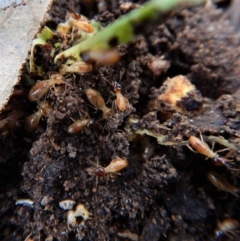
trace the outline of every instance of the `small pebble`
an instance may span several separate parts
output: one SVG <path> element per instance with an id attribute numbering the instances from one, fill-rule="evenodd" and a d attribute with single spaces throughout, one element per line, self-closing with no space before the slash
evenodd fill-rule
<path id="1" fill-rule="evenodd" d="M 70 200 L 66 199 L 68 200 L 64 200 L 60 202 L 59 201 L 59 205 L 62 209 L 67 210 L 71 210 L 76 203 L 75 201 L 71 200 Z"/>

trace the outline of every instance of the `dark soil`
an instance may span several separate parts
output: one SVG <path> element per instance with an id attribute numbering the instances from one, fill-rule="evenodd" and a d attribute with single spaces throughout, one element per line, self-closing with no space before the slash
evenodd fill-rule
<path id="1" fill-rule="evenodd" d="M 52 109 L 47 117 L 42 119 L 34 133 L 26 133 L 23 129 L 23 117 L 15 121 L 19 125 L 11 128 L 9 134 L 1 137 L 1 152 L 0 235 L 1 240 L 18 241 L 26 239 L 29 234 L 34 241 L 79 240 L 137 240 L 141 241 L 184 240 L 215 240 L 214 231 L 219 220 L 226 218 L 234 218 L 240 221 L 240 202 L 238 197 L 218 190 L 207 180 L 207 173 L 213 170 L 236 185 L 240 185 L 239 172 L 216 166 L 202 155 L 191 151 L 186 146 L 188 138 L 192 135 L 199 137 L 200 132 L 206 141 L 209 135 L 220 136 L 235 144 L 238 150 L 240 145 L 240 57 L 239 38 L 227 17 L 228 6 L 220 7 L 209 6 L 179 10 L 164 24 L 153 29 L 148 36 L 139 35 L 136 40 L 128 45 L 118 47 L 122 57 L 118 64 L 111 66 L 105 66 L 83 75 L 68 75 L 66 79 L 67 85 L 60 85 L 50 91 L 47 97 Z M 159 88 L 166 79 L 180 74 L 187 76 L 201 93 L 203 97 L 204 110 L 196 116 L 189 117 L 176 113 L 172 115 L 163 115 L 159 112 L 149 111 L 149 102 L 154 91 Z M 112 0 L 88 1 L 62 1 L 55 2 L 45 24 L 54 29 L 59 23 L 64 21 L 67 9 L 72 9 L 90 18 L 95 18 L 105 26 L 127 11 L 118 7 L 125 1 Z M 67 223 L 67 212 L 59 207 L 59 202 L 68 199 L 85 206 L 91 214 L 91 219 L 68 230 Z M 118 175 L 97 178 L 87 173 L 88 168 L 96 166 L 106 167 L 115 156 L 128 159 L 128 166 Z M 2 114 L 2 119 L 22 101 L 20 111 L 26 116 L 36 111 L 37 105 L 29 103 L 26 96 L 29 89 L 26 80 L 38 80 L 25 74 L 21 85 L 26 89 L 20 96 L 16 96 L 11 100 L 9 110 Z M 101 93 L 112 113 L 105 119 L 101 119 L 101 112 L 93 109 L 86 97 L 85 89 L 91 87 Z M 115 98 L 113 87 L 103 79 L 118 81 L 122 88 L 122 94 L 127 97 L 130 107 L 122 113 L 116 109 L 114 102 Z M 89 116 L 92 120 L 91 124 L 78 133 L 71 135 L 66 132 L 73 119 L 80 119 L 79 111 L 84 116 Z M 151 130 L 158 135 L 164 135 L 170 144 L 159 145 L 155 137 L 144 135 L 136 135 L 131 139 L 127 131 Z M 228 157 L 234 164 L 235 168 L 240 168 L 240 151 L 232 151 Z M 23 198 L 33 200 L 34 206 L 16 206 L 15 201 Z M 164 55 L 163 65 L 157 69 L 152 67 L 153 62 Z M 223 145 L 215 144 L 215 150 L 223 149 Z M 136 125 L 129 122 L 131 118 L 138 119 Z M 49 64 L 49 71 L 54 70 L 54 66 Z M 226 234 L 222 240 L 229 240 Z M 144 1 L 133 1 L 140 4 Z M 240 240 L 238 236 L 233 240 Z"/>

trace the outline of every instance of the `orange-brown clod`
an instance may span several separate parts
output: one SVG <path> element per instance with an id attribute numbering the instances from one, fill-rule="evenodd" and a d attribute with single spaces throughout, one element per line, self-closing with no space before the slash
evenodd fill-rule
<path id="1" fill-rule="evenodd" d="M 180 75 L 173 78 L 168 78 L 164 83 L 159 90 L 155 90 L 153 97 L 149 104 L 149 110 L 156 110 L 165 113 L 171 113 L 176 112 L 190 116 L 193 116 L 200 113 L 202 110 L 202 97 L 200 93 L 192 83 L 184 76 Z"/>

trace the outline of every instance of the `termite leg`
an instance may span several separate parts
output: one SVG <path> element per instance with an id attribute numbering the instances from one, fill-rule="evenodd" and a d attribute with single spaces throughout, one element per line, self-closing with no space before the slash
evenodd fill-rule
<path id="1" fill-rule="evenodd" d="M 192 152 L 197 153 L 199 152 L 197 152 L 191 148 L 187 143 L 186 145 Z"/>
<path id="2" fill-rule="evenodd" d="M 201 131 L 199 134 L 200 136 L 201 141 L 205 142 L 203 138 Z"/>
<path id="3" fill-rule="evenodd" d="M 226 148 L 222 149 L 214 152 L 218 153 L 226 151 L 230 149 L 231 148 Z"/>

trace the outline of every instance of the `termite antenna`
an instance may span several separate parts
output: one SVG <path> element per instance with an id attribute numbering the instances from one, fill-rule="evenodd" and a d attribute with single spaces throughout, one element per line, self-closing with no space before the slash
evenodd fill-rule
<path id="1" fill-rule="evenodd" d="M 240 171 L 240 169 L 238 168 L 231 167 L 231 165 L 227 164 L 225 164 L 226 168 L 233 171 Z"/>
<path id="2" fill-rule="evenodd" d="M 109 81 L 107 78 L 101 75 L 100 74 L 101 80 L 102 80 L 108 83 L 109 85 L 114 86 L 114 83 Z"/>

